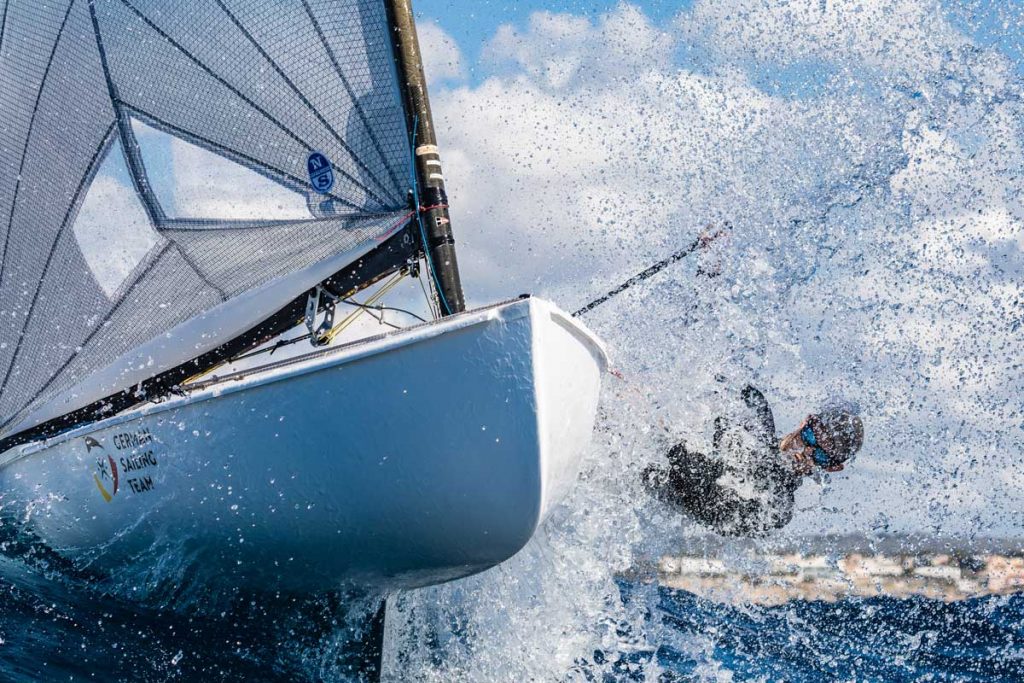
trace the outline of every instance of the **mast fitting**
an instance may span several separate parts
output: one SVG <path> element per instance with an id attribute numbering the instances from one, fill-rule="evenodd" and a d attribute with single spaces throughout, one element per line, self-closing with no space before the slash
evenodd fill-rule
<path id="1" fill-rule="evenodd" d="M 330 342 L 329 334 L 333 328 L 336 308 L 335 303 L 335 298 L 318 284 L 308 295 L 305 313 L 305 325 L 310 334 L 309 338 L 312 346 L 316 347 L 325 345 Z M 323 320 L 319 326 L 315 325 L 320 305 L 321 298 L 323 298 L 324 316 Z"/>

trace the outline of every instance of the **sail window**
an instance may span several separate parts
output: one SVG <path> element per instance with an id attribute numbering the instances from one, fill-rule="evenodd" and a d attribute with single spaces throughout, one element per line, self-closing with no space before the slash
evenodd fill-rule
<path id="1" fill-rule="evenodd" d="M 160 239 L 153 227 L 134 187 L 124 157 L 120 141 L 115 141 L 106 152 L 106 157 L 92 181 L 74 224 L 74 233 L 81 253 L 97 283 L 109 298 L 113 298 L 119 288 Z"/>
<path id="2" fill-rule="evenodd" d="M 305 196 L 293 191 L 257 172 L 223 156 L 134 119 L 132 127 L 147 173 L 150 185 L 168 218 L 196 220 L 303 220 L 311 217 Z"/>

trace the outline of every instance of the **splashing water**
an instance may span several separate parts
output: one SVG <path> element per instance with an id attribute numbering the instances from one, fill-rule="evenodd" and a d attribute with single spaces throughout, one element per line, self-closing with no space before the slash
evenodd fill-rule
<path id="1" fill-rule="evenodd" d="M 653 581 L 658 557 L 688 547 L 703 531 L 645 494 L 638 474 L 680 438 L 702 445 L 731 385 L 752 381 L 767 394 L 783 431 L 836 393 L 859 402 L 867 424 L 866 446 L 851 468 L 830 481 L 801 487 L 794 523 L 760 548 L 812 534 L 905 532 L 966 537 L 1019 535 L 1024 498 L 1024 377 L 1020 365 L 1024 296 L 1024 105 L 1019 54 L 1022 12 L 1001 14 L 980 2 L 950 7 L 935 0 L 862 0 L 858 2 L 701 0 L 657 25 L 637 7 L 624 3 L 597 17 L 537 12 L 524 27 L 502 27 L 483 49 L 480 81 L 447 83 L 432 93 L 447 161 L 465 280 L 478 303 L 532 289 L 572 310 L 691 240 L 707 226 L 728 231 L 710 248 L 596 310 L 586 321 L 609 342 L 624 379 L 607 378 L 597 433 L 576 488 L 524 551 L 498 568 L 464 581 L 391 596 L 385 669 L 390 680 L 446 681 L 768 679 L 820 680 L 827 674 L 897 679 L 930 673 L 938 680 L 963 680 L 986 671 L 905 660 L 903 669 L 869 668 L 849 639 L 814 663 L 779 664 L 787 640 L 830 627 L 803 628 L 815 619 L 847 619 L 819 605 L 731 611 L 660 590 Z M 156 591 L 159 609 L 131 599 L 147 582 L 129 571 L 102 588 L 9 541 L 0 564 L 0 678 L 19 680 L 93 675 L 121 680 L 347 680 L 346 641 L 373 603 L 216 596 L 216 611 L 205 608 L 201 589 L 189 586 L 188 597 Z M 973 602 L 967 631 L 998 620 L 966 656 L 1005 662 L 995 675 L 1014 678 L 1024 647 L 1020 601 Z M 911 651 L 942 647 L 941 636 L 894 615 L 893 637 L 924 638 Z M 164 573 L 187 583 L 189 556 L 171 548 Z M 855 603 L 857 614 L 901 607 Z"/>
<path id="2" fill-rule="evenodd" d="M 783 432 L 835 394 L 856 401 L 867 418 L 866 446 L 848 473 L 799 491 L 797 518 L 781 536 L 799 539 L 801 534 L 907 532 L 969 537 L 1018 534 L 1024 438 L 1019 358 L 1024 295 L 1024 106 L 1020 64 L 975 39 L 969 11 L 953 13 L 937 2 L 773 3 L 734 0 L 696 3 L 666 26 L 656 26 L 636 7 L 623 4 L 597 19 L 538 13 L 524 29 L 501 30 L 484 52 L 507 69 L 476 86 L 443 91 L 437 101 L 451 136 L 453 192 L 460 225 L 471 224 L 467 281 L 545 292 L 571 309 L 685 244 L 708 225 L 729 232 L 706 252 L 596 310 L 587 320 L 609 343 L 625 381 L 610 379 L 595 445 L 572 498 L 528 548 L 509 563 L 477 578 L 401 596 L 392 612 L 401 677 L 417 680 L 596 680 L 623 675 L 614 668 L 623 654 L 679 641 L 684 636 L 658 618 L 657 589 L 644 586 L 625 602 L 616 577 L 645 575 L 661 553 L 678 552 L 699 529 L 648 498 L 637 484 L 640 471 L 682 437 L 703 445 L 729 385 L 751 381 L 767 393 Z M 527 255 L 500 263 L 477 255 L 485 246 Z M 516 165 L 514 183 L 494 183 L 510 158 Z M 709 652 L 703 676 L 725 675 Z M 1002 30 L 1020 41 L 1020 14 Z M 653 664 L 639 679 L 656 681 L 661 669 Z M 678 647 L 700 650 L 700 637 Z M 598 663 L 593 652 L 617 653 Z"/>

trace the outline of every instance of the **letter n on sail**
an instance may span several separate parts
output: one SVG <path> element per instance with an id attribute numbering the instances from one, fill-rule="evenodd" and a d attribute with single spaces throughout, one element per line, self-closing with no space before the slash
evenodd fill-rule
<path id="1" fill-rule="evenodd" d="M 333 187 L 335 182 L 333 170 L 330 162 L 324 154 L 314 151 L 308 156 L 307 163 L 307 168 L 311 184 L 318 193 L 325 194 L 329 193 Z"/>

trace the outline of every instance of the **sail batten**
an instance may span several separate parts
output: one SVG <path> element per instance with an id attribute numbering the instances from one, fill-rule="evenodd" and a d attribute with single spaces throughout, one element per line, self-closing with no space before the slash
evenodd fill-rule
<path id="1" fill-rule="evenodd" d="M 99 322 L 82 342 L 82 347 L 88 347 L 96 336 L 116 313 L 121 304 L 128 299 L 133 289 L 145 280 L 145 275 L 152 269 L 167 250 L 173 248 L 174 244 L 166 240 L 157 251 L 153 252 L 151 257 L 144 265 L 144 269 L 138 278 L 133 279 L 130 286 L 119 299 L 118 302 L 103 320 Z M 39 394 L 44 396 L 52 385 L 75 359 L 77 355 L 69 355 L 61 364 L 44 384 L 40 387 Z M 31 402 L 29 401 L 19 407 L 0 424 L 0 431 L 5 429 L 24 412 Z"/>
<path id="2" fill-rule="evenodd" d="M 180 366 L 243 333 L 354 259 L 361 258 L 409 221 L 408 182 L 412 160 L 383 2 L 376 0 L 75 0 L 41 3 L 0 2 L 0 222 L 0 356 L 0 442 Z M 209 316 L 230 310 L 230 325 Z M 165 343 L 170 330 L 182 331 L 172 346 Z M 151 348 L 160 353 L 140 356 L 137 350 Z"/>
<path id="3" fill-rule="evenodd" d="M 4 0 L 2 13 L 0 13 L 0 54 L 1 56 L 4 44 L 4 39 L 6 31 L 7 16 L 10 2 L 10 0 Z"/>
<path id="4" fill-rule="evenodd" d="M 89 7 L 91 21 L 106 85 L 111 101 L 114 106 L 118 129 L 126 161 L 130 168 L 134 187 L 153 223 L 158 225 L 166 216 L 160 204 L 155 198 L 131 128 L 130 119 L 121 106 L 116 84 L 111 76 L 101 31 L 93 2 L 90 0 Z"/>

